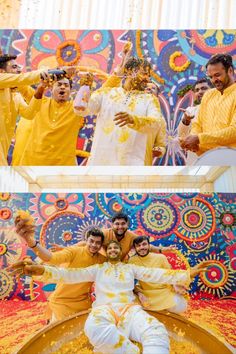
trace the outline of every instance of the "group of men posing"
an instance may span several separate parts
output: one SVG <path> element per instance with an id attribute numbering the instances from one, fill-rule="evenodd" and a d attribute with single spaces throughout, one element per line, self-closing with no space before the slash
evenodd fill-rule
<path id="1" fill-rule="evenodd" d="M 122 212 L 114 215 L 112 219 L 112 227 L 108 229 L 91 228 L 86 235 L 86 240 L 54 252 L 41 246 L 34 236 L 35 227 L 28 219 L 24 219 L 19 216 L 15 219 L 16 233 L 26 241 L 28 245 L 46 265 L 40 265 L 26 259 L 11 266 L 14 274 L 22 275 L 23 274 L 41 276 L 40 281 L 59 282 L 54 293 L 50 296 L 49 303 L 52 321 L 63 319 L 78 312 L 92 308 L 85 325 L 85 332 L 94 347 L 95 352 L 108 353 L 139 353 L 139 349 L 131 340 L 141 342 L 144 354 L 169 354 L 169 342 L 167 332 L 163 324 L 142 309 L 155 311 L 164 310 L 179 313 L 186 309 L 187 304 L 184 294 L 186 294 L 190 279 L 206 269 L 207 262 L 203 262 L 187 271 L 180 270 L 176 271 L 171 269 L 166 257 L 161 253 L 169 250 L 169 248 L 150 245 L 148 236 L 138 236 L 128 230 L 128 216 Z M 95 283 L 96 300 L 93 304 L 90 295 L 92 283 Z M 133 246 L 137 254 L 129 258 L 128 254 Z M 54 267 L 66 264 L 67 269 Z M 135 278 L 138 282 L 135 287 Z"/>
<path id="2" fill-rule="evenodd" d="M 0 126 L 1 130 L 0 147 L 1 164 L 7 164 L 7 154 L 16 126 L 16 119 L 18 115 L 22 117 L 16 131 L 16 142 L 13 154 L 12 165 L 76 165 L 76 145 L 78 133 L 83 124 L 85 115 L 97 115 L 91 153 L 88 161 L 88 165 L 151 165 L 154 157 L 162 157 L 166 150 L 166 122 L 162 115 L 158 98 L 158 88 L 151 80 L 151 65 L 147 60 L 130 57 L 131 51 L 124 51 L 122 61 L 115 72 L 110 76 L 100 89 L 91 93 L 92 77 L 88 75 L 80 80 L 80 88 L 75 99 L 75 103 L 86 85 L 88 89 L 87 95 L 84 99 L 85 107 L 76 106 L 70 98 L 72 82 L 70 78 L 76 71 L 71 67 L 62 68 L 68 75 L 52 83 L 47 71 L 34 71 L 26 73 L 19 73 L 19 69 L 14 56 L 0 55 Z M 187 108 L 179 128 L 180 145 L 186 151 L 199 155 L 210 149 L 223 146 L 236 148 L 236 110 L 235 105 L 236 87 L 232 57 L 226 54 L 218 54 L 211 57 L 206 66 L 207 74 L 215 88 L 211 89 L 206 80 L 196 82 L 194 89 L 196 96 L 197 109 L 191 111 Z M 51 98 L 46 97 L 44 93 L 50 87 L 52 91 Z M 34 91 L 31 86 L 38 83 L 38 87 Z M 198 88 L 204 83 L 204 89 Z"/>

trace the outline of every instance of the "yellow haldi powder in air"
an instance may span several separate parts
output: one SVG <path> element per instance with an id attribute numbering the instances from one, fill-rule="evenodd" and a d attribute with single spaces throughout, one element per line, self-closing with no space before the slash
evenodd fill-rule
<path id="1" fill-rule="evenodd" d="M 34 225 L 34 220 L 30 214 L 29 211 L 25 211 L 25 210 L 20 209 L 18 210 L 17 211 L 16 217 L 20 217 L 22 219 L 27 219 L 29 220 L 25 223 L 28 225 Z"/>

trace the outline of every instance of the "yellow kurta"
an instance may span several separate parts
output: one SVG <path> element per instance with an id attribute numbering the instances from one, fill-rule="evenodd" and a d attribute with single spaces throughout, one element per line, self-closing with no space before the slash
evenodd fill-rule
<path id="1" fill-rule="evenodd" d="M 31 132 L 24 153 L 20 162 L 21 165 L 59 165 L 63 166 L 76 165 L 76 157 L 75 155 L 78 132 L 84 123 L 84 119 L 76 114 L 73 109 L 73 101 L 69 101 L 61 103 L 57 103 L 53 98 L 44 97 L 39 100 L 33 98 L 33 102 L 40 101 L 40 106 L 37 113 L 34 117 L 31 117 L 33 120 Z"/>
<path id="2" fill-rule="evenodd" d="M 223 95 L 216 89 L 207 90 L 202 99 L 198 115 L 196 121 L 194 121 L 192 125 L 191 134 L 198 135 L 200 143 L 200 149 L 198 153 L 199 155 L 211 149 L 224 146 L 234 148 L 236 148 L 236 83 L 224 90 Z"/>
<path id="3" fill-rule="evenodd" d="M 22 117 L 20 117 L 15 134 L 15 141 L 13 153 L 12 158 L 12 165 L 15 166 L 20 165 L 20 161 L 26 146 L 29 137 L 32 129 L 32 120 L 29 120 Z M 28 86 L 18 89 L 18 90 L 14 95 L 14 100 L 17 112 L 19 109 L 19 105 L 23 103 L 24 102 L 29 103 L 33 96 L 35 92 L 35 91 L 32 87 Z"/>
<path id="4" fill-rule="evenodd" d="M 145 304 L 145 308 L 152 311 L 158 311 L 162 310 L 167 309 L 175 305 L 174 298 L 175 293 L 171 285 L 163 284 L 162 285 L 148 282 L 139 281 L 138 285 L 136 286 L 137 290 L 141 292 L 147 299 L 147 304 Z M 150 268 L 158 268 L 169 269 L 171 268 L 166 257 L 161 254 L 155 254 L 150 252 L 147 256 L 141 257 L 137 255 L 130 258 L 129 263 Z"/>
<path id="5" fill-rule="evenodd" d="M 91 300 L 90 293 L 92 282 L 85 282 L 78 284 L 72 285 L 62 284 L 58 284 L 55 290 L 49 299 L 50 308 L 55 315 L 57 319 L 61 319 L 80 311 L 88 310 L 91 306 Z M 61 251 L 53 253 L 49 264 L 56 265 L 61 265 L 62 263 L 66 263 L 68 268 L 82 268 L 101 263 L 105 262 L 106 258 L 100 254 L 91 255 L 87 249 L 87 247 L 71 246 Z"/>
<path id="6" fill-rule="evenodd" d="M 20 74 L 0 73 L 0 144 L 6 160 L 11 141 L 13 137 L 18 113 L 16 109 L 12 91 L 11 90 L 12 87 L 30 85 L 40 82 L 40 74 L 42 70 Z"/>
<path id="7" fill-rule="evenodd" d="M 158 122 L 158 127 L 154 130 L 149 133 L 147 137 L 146 147 L 145 160 L 144 165 L 148 166 L 152 165 L 153 159 L 153 153 L 152 151 L 153 147 L 157 147 L 161 148 L 161 155 L 162 157 L 165 153 L 166 149 L 166 122 L 164 118 L 161 114 L 161 110 L 159 100 L 156 101 L 160 114 Z M 120 86 L 121 82 L 121 78 L 115 75 L 111 75 L 108 79 L 103 85 L 102 87 L 105 88 L 112 87 L 116 87 Z"/>
<path id="8" fill-rule="evenodd" d="M 127 256 L 133 245 L 133 240 L 139 235 L 137 235 L 131 231 L 127 230 L 123 239 L 120 241 L 119 242 L 122 248 L 122 254 L 121 258 L 122 260 Z M 104 245 L 105 249 L 109 241 L 114 240 L 118 241 L 117 240 L 116 236 L 113 230 L 111 229 L 102 229 L 103 232 L 105 237 L 104 240 L 103 247 Z"/>

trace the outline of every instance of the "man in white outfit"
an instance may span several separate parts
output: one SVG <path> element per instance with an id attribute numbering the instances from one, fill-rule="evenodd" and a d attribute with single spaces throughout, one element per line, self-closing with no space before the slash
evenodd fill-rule
<path id="1" fill-rule="evenodd" d="M 143 348 L 143 354 L 169 354 L 169 343 L 168 334 L 164 326 L 158 320 L 147 313 L 136 303 L 133 291 L 134 287 L 134 279 L 161 283 L 178 284 L 185 284 L 190 282 L 190 278 L 205 270 L 202 266 L 209 264 L 209 262 L 205 262 L 187 271 L 166 270 L 157 268 L 147 268 L 121 262 L 121 245 L 116 241 L 112 241 L 108 244 L 107 251 L 108 262 L 101 264 L 97 264 L 86 268 L 74 269 L 66 269 L 40 265 L 32 265 L 32 261 L 23 261 L 11 266 L 14 274 L 43 275 L 39 281 L 50 281 L 70 283 L 77 283 L 87 281 L 94 281 L 96 285 L 96 300 L 85 324 L 85 332 L 94 348 L 94 352 L 110 354 L 138 354 L 141 350 L 131 341 L 136 341 L 141 343 Z"/>
<path id="2" fill-rule="evenodd" d="M 123 85 L 119 87 L 103 87 L 93 92 L 88 101 L 87 108 L 82 110 L 76 105 L 77 99 L 75 99 L 75 108 L 81 115 L 85 116 L 89 114 L 93 114 L 97 115 L 96 125 L 91 152 L 91 156 L 88 161 L 88 165 L 144 165 L 148 134 L 159 129 L 159 121 L 163 119 L 161 113 L 159 102 L 155 96 L 146 92 L 146 86 L 149 81 L 151 66 L 146 60 L 131 57 L 126 63 L 124 67 L 125 73 L 123 79 Z M 80 83 L 81 87 L 76 96 L 79 97 L 84 84 Z"/>

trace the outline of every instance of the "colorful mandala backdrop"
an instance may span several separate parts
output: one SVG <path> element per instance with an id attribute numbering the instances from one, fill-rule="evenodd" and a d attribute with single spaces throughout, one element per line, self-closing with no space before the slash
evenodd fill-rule
<path id="1" fill-rule="evenodd" d="M 178 125 L 182 115 L 181 108 L 185 108 L 193 103 L 193 97 L 191 91 L 181 99 L 176 93 L 189 84 L 193 84 L 197 79 L 205 75 L 204 66 L 212 54 L 226 52 L 232 55 L 236 66 L 236 30 L 143 30 L 132 30 L 126 31 L 120 30 L 0 30 L 0 44 L 4 51 L 18 55 L 18 61 L 25 70 L 35 69 L 41 66 L 57 67 L 59 65 L 73 64 L 79 60 L 79 65 L 92 66 L 111 74 L 118 62 L 123 43 L 130 39 L 133 44 L 133 55 L 140 57 L 145 56 L 153 65 L 153 78 L 160 86 L 161 91 L 160 100 L 162 111 L 167 123 L 167 152 L 163 158 L 155 160 L 155 165 L 182 165 L 184 161 L 183 153 L 176 145 L 171 137 L 176 137 Z M 95 117 L 87 117 L 85 125 L 78 138 L 78 148 L 90 151 L 95 122 Z M 74 87 L 76 92 L 78 78 L 75 78 L 76 83 Z M 101 84 L 101 80 L 96 82 L 98 88 Z M 86 163 L 81 158 L 78 163 Z"/>
<path id="2" fill-rule="evenodd" d="M 140 235 L 148 235 L 152 243 L 156 245 L 175 245 L 179 251 L 166 254 L 173 268 L 193 266 L 204 260 L 212 260 L 212 265 L 204 276 L 196 278 L 191 287 L 191 296 L 195 299 L 231 298 L 236 296 L 235 284 L 236 256 L 236 194 L 161 194 L 117 193 L 79 194 L 75 193 L 61 194 L 15 194 L 1 193 L 0 198 L 0 299 L 8 299 L 19 298 L 25 300 L 45 300 L 54 288 L 54 284 L 45 284 L 34 282 L 28 276 L 19 281 L 10 277 L 4 268 L 9 264 L 20 259 L 27 254 L 35 259 L 35 255 L 17 235 L 14 230 L 14 218 L 18 209 L 28 210 L 35 220 L 36 224 L 36 238 L 47 248 L 54 243 L 65 246 L 72 245 L 83 239 L 86 231 L 92 225 L 100 227 L 111 227 L 110 219 L 114 213 L 123 209 L 127 212 L 130 218 L 130 229 Z"/>

